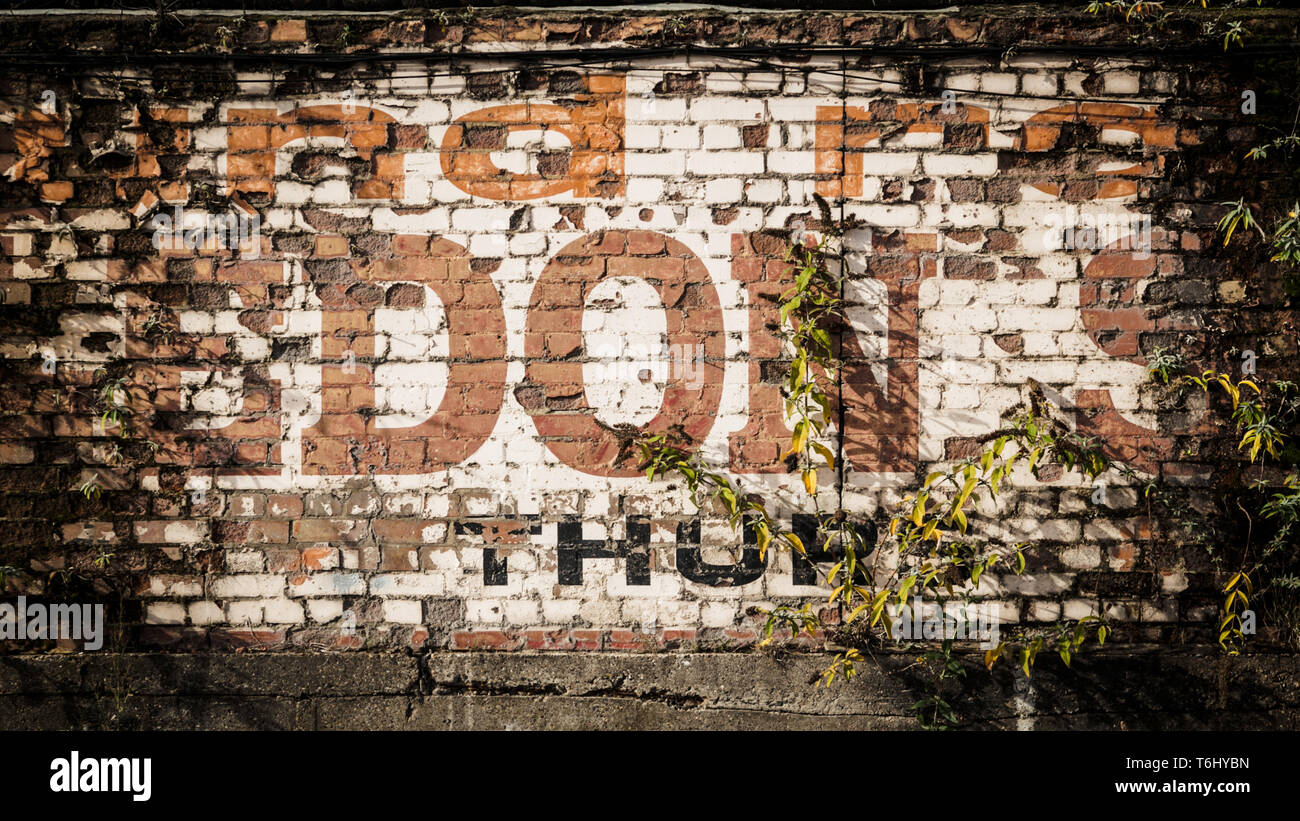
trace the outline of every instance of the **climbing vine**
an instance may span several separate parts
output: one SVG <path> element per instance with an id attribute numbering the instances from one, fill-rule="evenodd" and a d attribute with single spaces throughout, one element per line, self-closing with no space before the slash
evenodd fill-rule
<path id="1" fill-rule="evenodd" d="M 763 646 L 787 630 L 792 637 L 823 630 L 845 648 L 836 651 L 820 678 L 820 686 L 854 678 L 864 648 L 892 636 L 896 614 L 912 609 L 914 602 L 967 605 L 977 601 L 981 583 L 995 569 L 1018 574 L 1025 571 L 1024 543 L 1007 546 L 987 537 L 983 510 L 997 510 L 998 497 L 1012 484 L 1013 474 L 1037 477 L 1048 464 L 1093 479 L 1112 466 L 1097 443 L 1060 420 L 1036 383 L 1029 384 L 1027 400 L 1007 426 L 981 437 L 979 452 L 931 473 L 889 513 L 887 529 L 878 541 L 873 524 L 838 504 L 827 510 L 818 491 L 818 472 L 842 470 L 831 443 L 838 402 L 834 394 L 840 377 L 839 338 L 849 332 L 843 298 L 846 273 L 842 251 L 845 228 L 831 219 L 827 204 L 820 200 L 822 235 L 811 242 L 806 234 L 791 244 L 786 257 L 793 284 L 780 296 L 780 332 L 790 364 L 782 386 L 785 413 L 791 427 L 789 446 L 782 455 L 816 521 L 816 544 L 808 544 L 775 514 L 773 503 L 710 466 L 680 430 L 641 437 L 637 442 L 646 479 L 680 478 L 693 504 L 722 511 L 734 531 L 752 534 L 762 560 L 771 549 L 795 551 L 814 566 L 827 593 L 827 608 L 816 613 L 810 604 L 764 609 Z M 1028 677 L 1041 650 L 1050 649 L 1067 664 L 1091 637 L 1103 645 L 1112 629 L 1100 614 L 1043 627 L 1016 627 L 984 653 L 983 662 L 989 668 L 1007 657 Z M 916 709 L 924 724 L 942 726 L 951 709 L 941 702 L 923 699 Z"/>
<path id="2" fill-rule="evenodd" d="M 1158 347 L 1147 360 L 1151 379 L 1170 387 L 1175 397 L 1188 390 L 1225 397 L 1233 447 L 1245 460 L 1245 468 L 1226 472 L 1219 492 L 1224 516 L 1244 520 L 1244 527 L 1222 533 L 1217 541 L 1204 543 L 1218 576 L 1220 600 L 1216 639 L 1226 653 L 1239 654 L 1260 623 L 1285 644 L 1300 648 L 1300 554 L 1296 549 L 1296 529 L 1300 519 L 1300 451 L 1295 434 L 1300 424 L 1300 388 L 1288 378 L 1267 379 L 1255 376 L 1254 351 L 1231 350 L 1248 358 L 1240 377 L 1216 367 L 1188 372 L 1181 357 Z M 1283 80 L 1276 91 L 1265 89 L 1269 105 L 1257 128 L 1265 137 L 1241 157 L 1255 172 L 1244 177 L 1263 180 L 1257 197 L 1249 194 L 1219 204 L 1221 215 L 1216 226 L 1224 247 L 1263 247 L 1268 265 L 1255 266 L 1265 283 L 1275 275 L 1283 293 L 1292 298 L 1300 296 L 1300 176 L 1296 172 L 1296 150 L 1300 145 L 1300 100 L 1294 95 L 1294 84 Z M 1231 13 L 1244 6 L 1265 7 L 1261 0 L 1209 3 L 1198 2 L 1214 14 L 1204 24 L 1207 35 L 1222 35 L 1224 51 L 1241 46 L 1251 34 Z M 1267 71 L 1284 78 L 1300 69 L 1294 59 L 1282 58 Z M 1254 114 L 1254 108 L 1242 107 L 1243 116 Z"/>

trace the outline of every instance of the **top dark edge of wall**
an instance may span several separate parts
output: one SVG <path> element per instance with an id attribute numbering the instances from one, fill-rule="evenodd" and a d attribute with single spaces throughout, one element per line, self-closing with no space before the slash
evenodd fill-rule
<path id="1" fill-rule="evenodd" d="M 869 12 L 957 9 L 964 13 L 978 12 L 987 13 L 1003 8 L 1079 7 L 1081 0 L 1041 0 L 1037 2 L 963 3 L 958 0 L 820 0 L 815 9 L 791 0 L 748 0 L 744 2 L 716 2 L 709 0 L 680 0 L 676 2 L 646 3 L 633 0 L 527 0 L 512 2 L 493 2 L 489 0 L 470 2 L 415 2 L 411 0 L 238 0 L 234 2 L 196 2 L 192 0 L 177 0 L 167 4 L 167 11 L 292 12 L 390 12 L 464 8 L 469 6 L 479 10 L 493 8 L 547 8 L 551 9 L 605 7 L 643 8 L 650 11 L 691 7 L 731 8 L 736 10 L 809 11 L 839 10 Z M 91 0 L 19 0 L 0 3 L 0 8 L 25 10 L 132 11 L 157 12 L 157 3 L 130 0 L 114 3 L 95 2 Z"/>
<path id="2" fill-rule="evenodd" d="M 831 0 L 814 9 L 789 10 L 789 5 L 757 0 L 741 4 L 579 4 L 537 0 L 528 5 L 472 5 L 467 14 L 438 11 L 457 7 L 440 4 L 417 6 L 391 0 L 246 0 L 240 5 L 167 0 L 160 7 L 140 8 L 141 0 L 121 0 L 113 7 L 74 0 L 0 3 L 0 56 L 48 66 L 52 62 L 208 61 L 217 56 L 230 62 L 266 61 L 309 62 L 333 56 L 346 61 L 384 58 L 473 56 L 483 43 L 512 42 L 521 46 L 513 55 L 556 55 L 566 50 L 588 54 L 603 46 L 614 56 L 635 56 L 633 52 L 728 51 L 733 47 L 795 50 L 812 47 L 868 54 L 974 56 L 1068 49 L 1074 53 L 1236 62 L 1280 54 L 1293 55 L 1300 44 L 1300 9 L 1279 10 L 1248 7 L 1232 13 L 1249 23 L 1250 41 L 1224 53 L 1205 32 L 1206 12 L 1193 5 L 1155 27 L 1131 25 L 1121 15 L 1088 13 L 1083 0 L 1052 0 L 1046 3 L 966 4 L 933 0 Z M 268 26 L 299 19 L 307 25 L 293 38 L 270 38 Z M 539 38 L 535 27 L 561 26 Z"/>

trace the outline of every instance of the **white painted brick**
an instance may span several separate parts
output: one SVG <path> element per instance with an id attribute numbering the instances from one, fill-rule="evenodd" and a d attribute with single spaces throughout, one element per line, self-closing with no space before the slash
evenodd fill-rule
<path id="1" fill-rule="evenodd" d="M 422 603 L 417 600 L 404 600 L 388 599 L 383 602 L 383 613 L 385 621 L 397 624 L 422 624 L 424 620 Z"/>
<path id="2" fill-rule="evenodd" d="M 770 151 L 767 156 L 768 171 L 772 173 L 785 174 L 813 174 L 816 168 L 814 152 L 796 151 Z"/>
<path id="3" fill-rule="evenodd" d="M 504 604 L 506 622 L 513 625 L 536 625 L 542 623 L 540 608 L 537 601 L 529 599 L 523 600 L 507 600 Z"/>
<path id="4" fill-rule="evenodd" d="M 758 152 L 732 151 L 698 151 L 688 154 L 687 168 L 692 174 L 713 176 L 726 175 L 761 174 L 764 170 L 764 159 L 762 154 Z"/>
<path id="5" fill-rule="evenodd" d="M 661 147 L 661 134 L 659 126 L 630 123 L 626 125 L 624 141 L 626 149 L 656 149 Z"/>
<path id="6" fill-rule="evenodd" d="M 392 573 L 382 574 L 371 577 L 369 585 L 370 594 L 377 596 L 412 597 L 442 595 L 445 589 L 444 579 L 441 574 L 411 572 L 413 573 Z"/>
<path id="7" fill-rule="evenodd" d="M 548 624 L 563 625 L 568 624 L 578 617 L 581 601 L 574 599 L 548 599 L 541 603 L 544 620 Z"/>
<path id="8" fill-rule="evenodd" d="M 263 623 L 263 608 L 260 600 L 244 600 L 227 603 L 227 621 L 234 626 L 259 625 Z"/>
<path id="9" fill-rule="evenodd" d="M 742 199 L 745 184 L 739 179 L 723 178 L 709 180 L 706 184 L 706 200 L 711 203 L 735 203 Z"/>
<path id="10" fill-rule="evenodd" d="M 331 622 L 341 617 L 343 613 L 343 601 L 339 599 L 305 599 L 308 614 L 313 622 L 322 623 Z"/>
<path id="11" fill-rule="evenodd" d="M 1103 74 L 1103 87 L 1106 94 L 1137 94 L 1140 90 L 1140 73 L 1133 71 L 1111 71 Z"/>
<path id="12" fill-rule="evenodd" d="M 768 179 L 753 180 L 745 184 L 744 188 L 745 198 L 752 202 L 769 203 L 778 201 L 782 195 L 783 187 L 780 180 Z"/>
<path id="13" fill-rule="evenodd" d="M 733 125 L 708 124 L 703 127 L 703 147 L 710 150 L 739 148 L 743 145 L 740 127 Z"/>
<path id="14" fill-rule="evenodd" d="M 155 624 L 172 625 L 185 623 L 186 617 L 186 609 L 183 604 L 174 602 L 153 602 L 146 606 L 145 624 Z"/>
<path id="15" fill-rule="evenodd" d="M 914 152 L 864 152 L 862 163 L 864 176 L 896 177 L 908 176 L 915 173 L 920 155 Z"/>
<path id="16" fill-rule="evenodd" d="M 667 126 L 662 128 L 662 146 L 667 149 L 699 149 L 701 142 L 700 128 L 696 126 Z"/>
<path id="17" fill-rule="evenodd" d="M 948 177 L 991 176 L 997 172 L 998 164 L 997 154 L 923 154 L 922 165 L 925 173 Z"/>
<path id="18" fill-rule="evenodd" d="M 364 577 L 359 574 L 347 573 L 326 572 L 307 574 L 297 583 L 292 583 L 288 585 L 289 595 L 294 597 L 337 596 L 349 596 L 364 595 L 366 584 Z"/>
<path id="19" fill-rule="evenodd" d="M 1054 74 L 1043 72 L 1022 75 L 1020 79 L 1021 90 L 1024 94 L 1050 97 L 1054 97 L 1058 91 L 1058 78 Z"/>
<path id="20" fill-rule="evenodd" d="M 300 602 L 288 599 L 276 598 L 278 599 L 265 599 L 260 602 L 263 608 L 263 619 L 266 624 L 299 624 L 305 621 L 303 606 Z"/>
<path id="21" fill-rule="evenodd" d="M 283 576 L 267 574 L 236 574 L 216 578 L 210 583 L 211 596 L 217 599 L 244 598 L 260 598 L 280 595 L 285 591 L 286 580 Z"/>
<path id="22" fill-rule="evenodd" d="M 997 94 L 1014 94 L 1016 90 L 1018 75 L 1011 73 L 986 73 L 981 75 L 980 86 L 981 91 Z"/>
<path id="23" fill-rule="evenodd" d="M 223 623 L 226 618 L 225 612 L 218 603 L 210 601 L 196 601 L 188 604 L 188 616 L 190 623 L 200 626 Z"/>
<path id="24" fill-rule="evenodd" d="M 467 621 L 478 624 L 500 624 L 504 618 L 504 604 L 501 600 L 469 599 L 465 601 Z"/>
<path id="25" fill-rule="evenodd" d="M 690 118 L 692 122 L 704 122 L 737 120 L 758 122 L 762 120 L 765 110 L 763 100 L 733 97 L 710 96 L 696 98 L 690 101 Z"/>
<path id="26" fill-rule="evenodd" d="M 679 176 L 686 172 L 686 156 L 684 152 L 638 153 L 628 152 L 625 158 L 625 164 L 626 172 L 630 175 L 663 176 Z"/>

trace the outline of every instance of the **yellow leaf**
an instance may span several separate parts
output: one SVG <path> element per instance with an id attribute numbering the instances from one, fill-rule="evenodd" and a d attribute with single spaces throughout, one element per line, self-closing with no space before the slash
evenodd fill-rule
<path id="1" fill-rule="evenodd" d="M 809 495 L 815 495 L 817 488 L 817 474 L 816 470 L 809 469 L 805 469 L 802 475 L 803 483 L 806 490 Z"/>
<path id="2" fill-rule="evenodd" d="M 829 468 L 833 470 L 836 464 L 834 454 L 826 446 L 816 442 L 812 442 L 811 447 L 824 458 Z"/>
<path id="3" fill-rule="evenodd" d="M 794 434 L 790 448 L 781 456 L 782 461 L 791 455 L 802 452 L 808 436 L 808 425 L 806 421 L 802 420 L 796 423 Z"/>
<path id="4" fill-rule="evenodd" d="M 984 663 L 987 669 L 991 670 L 992 667 L 1000 656 L 1004 646 L 1005 645 L 1000 643 L 999 645 L 986 651 L 984 655 Z"/>
<path id="5" fill-rule="evenodd" d="M 799 553 L 806 556 L 806 550 L 800 538 L 793 533 L 786 533 L 783 537 L 787 542 L 791 544 L 794 549 Z"/>
<path id="6" fill-rule="evenodd" d="M 828 572 L 827 577 L 828 582 L 832 581 L 845 565 L 845 561 L 841 561 L 834 564 Z"/>
<path id="7" fill-rule="evenodd" d="M 973 491 L 978 482 L 978 477 L 972 476 L 965 481 L 961 490 L 953 503 L 953 515 L 965 505 L 970 495 Z"/>

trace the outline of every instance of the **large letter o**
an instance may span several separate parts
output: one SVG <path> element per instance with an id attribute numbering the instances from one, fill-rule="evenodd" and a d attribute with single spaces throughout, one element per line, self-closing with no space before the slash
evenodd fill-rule
<path id="1" fill-rule="evenodd" d="M 527 317 L 525 351 L 528 360 L 524 385 L 516 392 L 548 449 L 564 463 L 586 474 L 604 476 L 637 476 L 635 464 L 619 463 L 620 435 L 597 423 L 594 410 L 587 404 L 583 374 L 582 318 L 587 294 L 607 278 L 636 276 L 656 288 L 667 316 L 667 337 L 671 351 L 698 350 L 692 346 L 703 345 L 704 361 L 693 363 L 695 385 L 688 385 L 681 372 L 671 369 L 659 413 L 640 430 L 657 433 L 679 424 L 697 444 L 707 436 L 715 421 L 721 398 L 725 341 L 719 296 L 702 261 L 682 243 L 651 231 L 609 231 L 592 234 L 568 244 L 547 264 L 534 288 Z"/>

